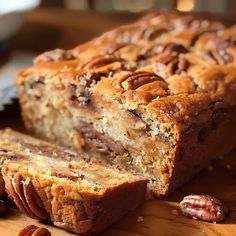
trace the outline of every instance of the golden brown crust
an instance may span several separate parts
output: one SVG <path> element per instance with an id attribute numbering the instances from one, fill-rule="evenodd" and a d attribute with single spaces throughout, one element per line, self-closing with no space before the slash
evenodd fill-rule
<path id="1" fill-rule="evenodd" d="M 107 160 L 126 166 L 130 171 L 133 167 L 137 171 L 150 179 L 150 188 L 158 195 L 164 195 L 185 181 L 196 172 L 193 163 L 189 168 L 190 172 L 181 170 L 182 164 L 178 158 L 184 153 L 184 159 L 193 158 L 203 168 L 207 163 L 202 164 L 202 159 L 210 159 L 205 150 L 205 146 L 198 143 L 198 132 L 207 123 L 212 123 L 212 117 L 222 111 L 227 113 L 235 109 L 236 101 L 236 27 L 226 27 L 221 23 L 187 15 L 157 13 L 149 15 L 130 25 L 120 27 L 105 34 L 85 44 L 68 51 L 61 51 L 62 55 L 52 61 L 53 56 L 43 61 L 42 57 L 34 66 L 20 72 L 17 82 L 24 119 L 27 127 L 38 135 L 77 148 L 105 150 L 113 154 Z M 178 151 L 183 147 L 189 149 L 183 143 L 187 131 L 193 127 L 198 127 L 190 146 L 194 149 L 199 146 L 200 153 L 193 157 L 188 151 Z M 235 145 L 231 139 L 229 146 L 223 150 L 225 154 Z M 64 54 L 70 54 L 73 59 L 63 58 Z M 92 126 L 90 131 L 83 132 L 87 126 Z M 235 119 L 232 115 L 231 122 Z M 175 173 L 180 170 L 181 174 Z"/>
<path id="2" fill-rule="evenodd" d="M 163 107 L 163 112 L 169 113 L 166 108 L 172 100 L 175 107 L 175 99 L 185 96 L 186 103 L 191 104 L 202 102 L 206 99 L 211 103 L 215 100 L 224 100 L 231 105 L 235 104 L 234 90 L 235 86 L 235 66 L 234 59 L 236 55 L 235 36 L 236 38 L 236 27 L 225 28 L 221 23 L 195 17 L 172 14 L 155 14 L 128 26 L 124 26 L 107 33 L 95 39 L 90 42 L 69 51 L 57 50 L 47 54 L 43 54 L 35 60 L 36 65 L 19 73 L 18 82 L 19 85 L 25 82 L 30 74 L 41 76 L 52 76 L 63 77 L 82 80 L 83 75 L 87 73 L 92 74 L 96 74 L 100 77 L 92 91 L 105 92 L 108 90 L 114 91 L 113 95 L 115 99 L 122 99 L 122 103 L 137 103 L 137 106 L 141 104 L 145 105 L 150 112 L 155 112 L 152 107 L 157 106 L 158 108 Z M 137 87 L 129 86 L 118 91 L 114 87 L 117 82 L 123 78 L 139 72 L 148 73 L 153 73 L 159 76 L 162 82 L 156 82 L 149 85 L 151 81 L 143 80 L 141 84 Z M 199 112 L 196 105 L 187 108 L 185 114 Z M 177 111 L 176 116 L 178 120 L 186 115 L 181 113 L 180 118 Z M 113 74 L 114 84 L 110 83 L 110 74 Z M 42 60 L 46 55 L 53 55 L 48 59 Z M 155 31 L 159 32 L 155 37 L 151 37 Z M 192 43 L 192 35 L 193 33 L 195 38 Z M 67 56 L 58 56 L 58 54 L 65 54 Z M 160 32 L 160 28 L 166 30 Z M 152 90 L 150 93 L 150 86 L 152 86 Z M 71 56 L 77 53 L 77 56 Z M 90 91 L 89 85 L 86 85 Z M 197 94 L 196 97 L 191 94 Z M 112 52 L 112 56 L 108 55 Z"/>

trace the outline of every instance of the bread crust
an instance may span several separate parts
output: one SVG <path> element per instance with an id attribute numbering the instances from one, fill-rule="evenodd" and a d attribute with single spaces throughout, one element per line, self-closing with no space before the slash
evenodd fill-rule
<path id="1" fill-rule="evenodd" d="M 235 40 L 236 26 L 226 27 L 222 23 L 187 15 L 158 13 L 147 16 L 132 24 L 115 29 L 85 44 L 68 51 L 63 51 L 61 56 L 53 57 L 54 52 L 39 56 L 35 61 L 35 65 L 20 72 L 17 81 L 23 117 L 27 127 L 38 135 L 78 149 L 94 150 L 108 152 L 104 157 L 109 162 L 119 163 L 131 171 L 142 174 L 150 180 L 149 187 L 158 196 L 167 194 L 186 181 L 201 169 L 207 166 L 213 155 L 206 150 L 210 144 L 210 149 L 214 149 L 214 136 L 208 136 L 199 141 L 198 137 L 204 135 L 201 130 L 208 124 L 213 124 L 209 129 L 212 134 L 218 133 L 222 126 L 226 125 L 224 136 L 215 136 L 224 144 L 221 153 L 214 152 L 215 158 L 230 151 L 235 145 L 234 140 L 227 141 L 226 137 L 231 133 L 231 128 L 220 119 L 215 127 L 214 117 L 220 115 L 227 116 L 231 124 L 235 121 L 235 117 L 227 115 L 234 113 L 236 98 L 236 68 L 235 64 L 236 50 Z M 191 147 L 200 151 L 201 155 L 194 151 L 192 155 L 187 146 L 189 136 L 188 131 L 193 135 Z M 92 131 L 88 132 L 82 131 L 89 126 Z M 189 171 L 183 169 L 184 164 L 189 166 Z M 195 171 L 194 164 L 199 166 Z M 195 164 L 190 159 L 196 160 Z"/>

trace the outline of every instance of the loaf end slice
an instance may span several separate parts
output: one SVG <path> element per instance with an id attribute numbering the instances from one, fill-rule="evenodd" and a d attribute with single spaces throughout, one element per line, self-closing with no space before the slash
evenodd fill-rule
<path id="1" fill-rule="evenodd" d="M 99 233 L 131 210 L 133 210 L 143 202 L 146 190 L 147 180 L 143 178 L 129 173 L 119 167 L 110 166 L 98 161 L 94 161 L 90 157 L 81 155 L 46 142 L 6 129 L 0 132 L 0 145 L 2 165 L 2 175 L 5 182 L 6 190 L 8 194 L 22 212 L 31 217 L 40 220 L 51 220 L 54 225 L 78 234 Z"/>

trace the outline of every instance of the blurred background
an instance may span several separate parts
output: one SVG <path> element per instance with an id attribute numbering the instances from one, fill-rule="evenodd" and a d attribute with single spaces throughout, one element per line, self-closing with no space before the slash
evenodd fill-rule
<path id="1" fill-rule="evenodd" d="M 236 18 L 236 0 L 43 0 L 39 1 L 35 5 L 36 9 L 25 12 L 25 20 L 17 32 L 11 39 L 10 42 L 13 48 L 38 52 L 58 47 L 70 48 L 116 26 L 133 20 L 148 11 L 163 10 L 177 10 L 183 12 L 192 12 L 196 14 L 201 14 L 221 19 L 228 23 L 233 23 Z M 17 3 L 24 2 L 30 2 L 30 0 L 18 0 Z M 0 2 L 12 2 L 10 0 Z"/>

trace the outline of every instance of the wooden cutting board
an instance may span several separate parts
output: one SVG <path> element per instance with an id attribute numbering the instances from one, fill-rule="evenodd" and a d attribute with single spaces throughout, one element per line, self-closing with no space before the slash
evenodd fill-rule
<path id="1" fill-rule="evenodd" d="M 191 181 L 178 190 L 166 199 L 149 201 L 135 211 L 126 216 L 101 235 L 106 236 L 193 236 L 201 236 L 205 235 L 214 236 L 236 236 L 236 150 L 222 160 L 220 160 L 207 170 L 203 171 Z M 228 206 L 230 210 L 230 215 L 224 223 L 216 224 L 203 222 L 190 219 L 180 215 L 174 214 L 173 210 L 178 210 L 178 204 L 183 197 L 192 193 L 201 193 L 210 194 L 223 200 Z M 62 236 L 73 235 L 55 227 L 48 225 L 43 225 L 38 222 L 27 217 L 20 213 L 16 208 L 12 207 L 8 215 L 0 220 L 0 236 L 14 236 L 22 228 L 30 224 L 46 227 L 50 230 L 53 236 Z M 4 112 L 0 113 L 0 128 L 9 126 L 18 130 L 24 130 L 23 125 L 21 120 L 18 106 L 16 102 L 15 105 L 7 108 Z M 138 222 L 140 217 L 143 218 L 143 222 Z"/>

